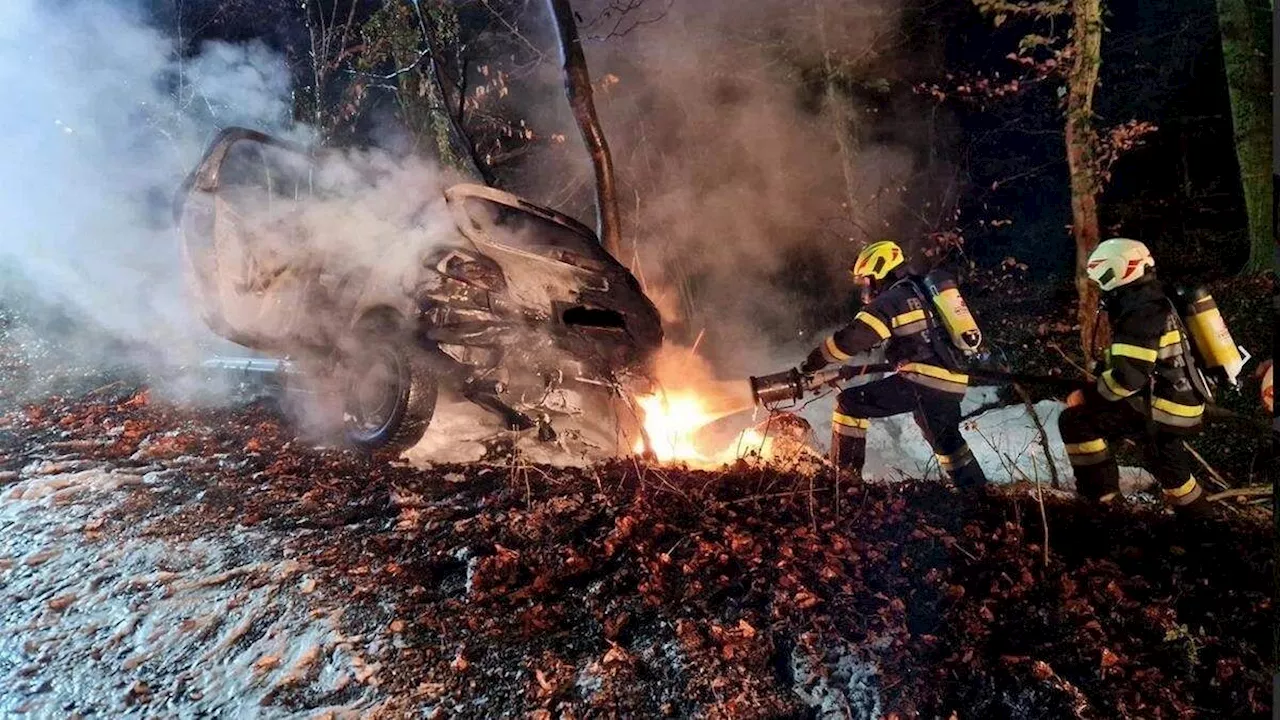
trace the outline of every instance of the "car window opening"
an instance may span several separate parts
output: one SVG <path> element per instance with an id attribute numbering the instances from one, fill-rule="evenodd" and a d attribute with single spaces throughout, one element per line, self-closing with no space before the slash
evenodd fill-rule
<path id="1" fill-rule="evenodd" d="M 574 306 L 563 310 L 562 319 L 565 325 L 574 326 L 613 329 L 625 329 L 625 321 L 623 315 L 617 311 L 583 306 Z"/>

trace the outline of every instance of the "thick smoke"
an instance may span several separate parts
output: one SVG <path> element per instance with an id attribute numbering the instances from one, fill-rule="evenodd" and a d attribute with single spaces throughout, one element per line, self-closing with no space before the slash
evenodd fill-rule
<path id="1" fill-rule="evenodd" d="M 454 178 L 422 162 L 397 162 L 382 151 L 328 150 L 315 155 L 251 142 L 234 144 L 221 165 L 216 199 L 204 193 L 195 192 L 186 210 L 194 226 L 212 219 L 212 232 L 192 228 L 187 239 L 192 251 L 201 307 L 215 310 L 216 322 L 253 347 L 287 337 L 304 338 L 303 344 L 321 348 L 339 342 L 352 321 L 357 299 L 337 288 L 352 280 L 366 299 L 375 295 L 391 308 L 408 301 L 421 278 L 423 263 L 434 249 L 455 242 L 457 231 L 443 194 Z M 343 297 L 346 304 L 327 313 L 316 301 L 316 283 L 329 291 L 327 297 Z"/>
<path id="2" fill-rule="evenodd" d="M 170 212 L 172 195 L 216 128 L 239 123 L 282 132 L 290 127 L 290 81 L 283 61 L 260 44 L 240 46 L 212 43 L 183 61 L 168 36 L 124 4 L 82 1 L 8 0 L 0 5 L 0 80 L 10 99 L 0 106 L 0 135 L 6 142 L 0 157 L 0 275 L 5 303 L 14 303 L 17 289 L 117 337 L 170 355 L 170 361 L 209 337 L 186 300 Z"/>
<path id="3" fill-rule="evenodd" d="M 608 3 L 579 3 L 584 35 L 598 40 L 586 45 L 599 108 L 624 191 L 625 258 L 630 265 L 638 255 L 641 273 L 674 332 L 686 342 L 705 330 L 700 350 L 726 376 L 739 376 L 795 361 L 824 328 L 804 327 L 804 316 L 825 315 L 825 324 L 837 318 L 851 291 L 844 271 L 862 244 L 902 231 L 903 200 L 918 152 L 902 141 L 878 140 L 872 126 L 885 123 L 870 102 L 850 100 L 848 88 L 868 85 L 886 38 L 899 29 L 899 0 L 828 0 L 678 1 L 650 2 L 624 19 L 599 14 Z M 588 177 L 590 172 L 575 132 L 564 150 Z M 829 89 L 822 79 L 836 73 L 849 81 Z M 617 26 L 630 32 L 599 39 Z M 572 122 L 561 108 L 557 123 Z"/>

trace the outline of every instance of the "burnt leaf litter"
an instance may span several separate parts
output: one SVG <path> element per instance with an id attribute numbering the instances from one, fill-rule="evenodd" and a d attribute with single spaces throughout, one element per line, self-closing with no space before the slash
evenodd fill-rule
<path id="1" fill-rule="evenodd" d="M 257 402 L 226 409 L 188 409 L 164 403 L 133 382 L 34 403 L 0 416 L 0 492 L 38 462 L 47 471 L 99 466 L 163 473 L 167 482 L 129 487 L 130 498 L 96 535 L 100 543 L 134 532 L 179 539 L 217 536 L 241 525 L 271 533 L 263 552 L 303 563 L 323 593 L 346 604 L 346 634 L 387 639 L 356 678 L 386 697 L 382 716 L 582 718 L 591 717 L 1187 718 L 1264 717 L 1269 713 L 1273 559 L 1270 524 L 1242 516 L 1192 523 L 1141 505 L 1097 511 L 1059 496 L 1046 498 L 1051 562 L 1044 567 L 1040 508 L 1025 491 L 999 488 L 968 501 L 933 481 L 834 489 L 829 482 L 741 464 L 718 473 L 652 466 L 629 460 L 573 470 L 524 464 L 409 467 L 384 458 L 301 444 L 268 406 Z M 275 711 L 302 712 L 332 703 L 302 687 L 270 696 Z M 138 696 L 138 705 L 160 712 L 166 699 L 155 692 Z"/>

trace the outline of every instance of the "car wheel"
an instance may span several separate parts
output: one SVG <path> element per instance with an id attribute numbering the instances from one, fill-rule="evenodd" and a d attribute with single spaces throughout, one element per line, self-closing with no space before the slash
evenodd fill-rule
<path id="1" fill-rule="evenodd" d="M 348 441 L 362 449 L 400 452 L 414 446 L 422 437 L 430 424 L 437 402 L 438 386 L 437 379 L 419 353 L 390 339 L 375 337 L 364 338 L 360 349 L 353 354 L 345 368 L 344 427 Z"/>

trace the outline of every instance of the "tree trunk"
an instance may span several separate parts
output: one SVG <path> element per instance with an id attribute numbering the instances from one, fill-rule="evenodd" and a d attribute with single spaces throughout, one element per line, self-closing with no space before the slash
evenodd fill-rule
<path id="1" fill-rule="evenodd" d="M 592 86 L 583 50 L 569 0 L 546 0 L 556 23 L 561 53 L 566 92 L 568 100 L 592 160 L 596 178 L 597 231 L 605 250 L 616 258 L 620 257 L 621 225 L 617 190 L 612 159 L 594 104 Z"/>
<path id="2" fill-rule="evenodd" d="M 851 222 L 856 222 L 856 174 L 853 163 L 853 157 L 856 151 L 853 130 L 853 112 L 847 101 L 840 94 L 837 84 L 837 76 L 832 57 L 833 51 L 829 48 L 826 31 L 825 16 L 825 0 L 815 0 L 815 6 L 819 39 L 824 58 L 825 88 L 825 99 L 832 118 L 833 130 L 841 157 L 841 165 L 845 184 L 846 204 L 846 213 Z"/>
<path id="3" fill-rule="evenodd" d="M 1086 275 L 1087 258 L 1099 243 L 1100 235 L 1097 207 L 1097 137 L 1092 125 L 1092 102 L 1100 67 L 1100 50 L 1102 31 L 1100 0 L 1071 0 L 1074 22 L 1072 34 L 1074 53 L 1068 75 L 1065 140 L 1070 177 L 1073 232 L 1076 249 L 1075 282 L 1079 299 L 1078 318 L 1080 324 L 1081 342 L 1086 360 L 1092 359 L 1095 351 L 1093 344 L 1098 308 L 1098 290 Z"/>
<path id="4" fill-rule="evenodd" d="M 1222 49 L 1233 120 L 1235 145 L 1248 220 L 1250 252 L 1245 272 L 1259 272 L 1270 268 L 1275 245 L 1272 229 L 1272 203 L 1270 181 L 1272 158 L 1272 120 L 1269 100 L 1272 59 L 1271 37 L 1271 3 L 1257 0 L 1217 0 Z"/>

